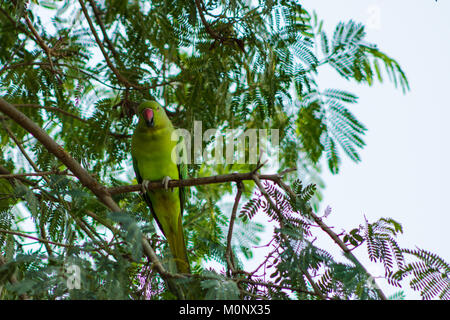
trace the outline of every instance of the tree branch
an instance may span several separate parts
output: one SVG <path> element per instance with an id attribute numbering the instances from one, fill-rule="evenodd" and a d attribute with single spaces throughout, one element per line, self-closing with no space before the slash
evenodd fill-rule
<path id="1" fill-rule="evenodd" d="M 205 29 L 210 36 L 214 39 L 222 43 L 223 43 L 228 40 L 230 40 L 237 44 L 240 49 L 245 53 L 244 41 L 235 37 L 231 37 L 223 36 L 219 34 L 213 29 L 211 27 L 204 15 L 206 11 L 205 5 L 202 0 L 195 0 L 195 4 L 197 8 L 203 25 L 204 25 Z"/>
<path id="2" fill-rule="evenodd" d="M 9 65 L 14 58 L 18 51 L 22 50 L 25 45 L 26 41 L 22 41 L 21 45 L 17 47 L 11 55 L 8 61 L 6 61 L 4 65 L 0 70 L 0 75 L 2 75 L 9 67 Z"/>
<path id="3" fill-rule="evenodd" d="M 116 51 L 113 44 L 109 38 L 107 34 L 105 26 L 100 16 L 100 13 L 98 8 L 93 0 L 88 0 L 93 10 L 98 25 L 99 25 L 102 32 L 104 41 L 105 41 L 108 46 L 109 49 L 113 55 L 116 62 L 120 62 L 118 53 Z"/>
<path id="4" fill-rule="evenodd" d="M 29 173 L 9 174 L 0 174 L 0 179 L 5 178 L 3 179 L 8 179 L 24 177 L 28 177 L 32 176 L 34 177 L 38 176 L 57 175 L 71 175 L 66 172 L 56 171 L 44 171 L 46 172 Z"/>
<path id="5" fill-rule="evenodd" d="M 26 151 L 22 144 L 19 140 L 11 130 L 2 119 L 2 125 L 4 129 L 10 137 L 16 144 L 24 157 L 25 157 L 28 162 L 33 168 L 36 172 L 40 173 L 40 170 L 36 164 L 31 158 Z"/>
<path id="6" fill-rule="evenodd" d="M 237 184 L 237 194 L 236 194 L 234 203 L 232 211 L 230 218 L 229 227 L 227 237 L 227 248 L 225 254 L 225 256 L 229 270 L 232 274 L 235 270 L 235 266 L 234 257 L 231 244 L 234 224 L 236 216 L 237 210 L 242 193 L 243 185 L 241 180 Z"/>
<path id="7" fill-rule="evenodd" d="M 199 13 L 201 21 L 204 26 L 206 30 L 214 39 L 223 41 L 222 37 L 221 37 L 212 29 L 211 28 L 204 15 L 203 12 L 206 11 L 204 7 L 204 4 L 202 0 L 195 0 L 195 3 Z"/>
<path id="8" fill-rule="evenodd" d="M 27 238 L 41 242 L 45 244 L 49 244 L 68 248 L 74 248 L 78 249 L 82 251 L 97 251 L 100 249 L 87 249 L 80 246 L 76 246 L 53 241 L 41 238 L 36 237 L 20 232 L 11 230 L 1 229 L 0 228 L 0 233 L 10 234 L 13 235 L 21 237 Z"/>
<path id="9" fill-rule="evenodd" d="M 58 112 L 75 119 L 81 122 L 88 123 L 88 119 L 84 119 L 76 115 L 62 109 L 55 107 L 43 106 L 36 104 L 15 104 L 13 105 L 17 108 L 25 108 L 44 109 L 49 111 L 53 111 Z"/>
<path id="10" fill-rule="evenodd" d="M 44 50 L 47 56 L 50 65 L 50 69 L 60 83 L 62 83 L 61 79 L 58 76 L 58 75 L 57 71 L 55 71 L 52 59 L 53 51 L 50 47 L 48 47 L 44 41 L 40 36 L 38 32 L 37 32 L 27 14 L 25 14 L 24 17 L 27 25 L 30 30 L 35 38 L 36 43 Z"/>
<path id="11" fill-rule="evenodd" d="M 13 105 L 17 108 L 27 108 L 44 109 L 50 111 L 58 112 L 84 123 L 89 124 L 92 120 L 90 119 L 85 119 L 78 116 L 62 109 L 55 107 L 43 106 L 36 104 L 15 104 Z M 130 134 L 124 134 L 112 132 L 108 132 L 108 135 L 120 139 L 132 138 Z"/>
<path id="12" fill-rule="evenodd" d="M 254 180 L 253 178 L 254 172 L 250 172 L 246 173 L 234 173 L 222 175 L 194 178 L 179 180 L 170 180 L 168 184 L 168 188 L 181 187 L 186 187 L 203 185 L 223 183 L 230 182 L 238 182 L 246 180 Z M 130 185 L 122 186 L 118 187 L 108 188 L 108 191 L 111 195 L 124 193 L 141 191 L 142 189 L 141 183 L 134 185 Z M 262 180 L 268 180 L 275 181 L 279 175 L 277 174 L 257 174 L 258 178 Z M 164 187 L 160 181 L 151 181 L 148 185 L 148 190 L 159 189 Z"/>

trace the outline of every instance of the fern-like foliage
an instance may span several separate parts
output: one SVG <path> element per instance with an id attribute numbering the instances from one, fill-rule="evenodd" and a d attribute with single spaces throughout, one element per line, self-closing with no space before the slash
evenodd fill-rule
<path id="1" fill-rule="evenodd" d="M 396 234 L 403 232 L 402 226 L 394 220 L 389 218 L 382 218 L 374 223 L 368 223 L 367 219 L 364 233 L 364 239 L 366 240 L 368 253 L 370 260 L 375 261 L 379 261 L 383 263 L 386 273 L 386 275 L 391 274 L 394 267 L 394 261 L 397 268 L 402 268 L 404 264 L 404 258 L 400 247 L 395 239 Z"/>
<path id="2" fill-rule="evenodd" d="M 311 207 L 310 202 L 315 192 L 315 186 L 310 184 L 305 187 L 300 180 L 296 180 L 291 187 L 292 191 L 297 195 L 295 199 L 288 197 L 283 190 L 271 183 L 264 183 L 264 189 L 276 208 L 271 207 L 267 198 L 261 192 L 256 192 L 253 197 L 243 207 L 240 215 L 246 219 L 251 219 L 257 214 L 264 214 L 276 224 L 273 246 L 274 250 L 271 255 L 272 259 L 268 260 L 268 266 L 275 270 L 270 275 L 272 286 L 289 289 L 298 299 L 315 299 L 321 297 L 328 299 L 378 299 L 378 292 L 370 285 L 369 276 L 359 263 L 349 259 L 350 263 L 339 262 L 327 251 L 316 246 L 312 227 L 314 223 L 311 214 Z M 283 294 L 264 285 L 256 282 L 247 288 L 254 294 L 274 299 L 287 299 Z M 380 232 L 389 226 L 389 220 L 384 228 L 381 221 L 376 229 Z M 314 284 L 311 283 L 311 274 L 315 276 Z M 316 286 L 314 291 L 312 285 Z"/>
<path id="3" fill-rule="evenodd" d="M 402 253 L 407 255 L 417 260 L 407 263 L 392 276 L 395 280 L 399 281 L 405 278 L 411 278 L 409 284 L 414 290 L 419 291 L 421 296 L 425 299 L 439 298 L 440 299 L 450 300 L 450 264 L 436 254 L 424 249 L 416 248 L 418 249 L 402 249 Z"/>
<path id="4" fill-rule="evenodd" d="M 348 79 L 354 79 L 359 82 L 364 82 L 370 85 L 374 82 L 375 75 L 382 82 L 382 76 L 380 63 L 384 64 L 385 69 L 390 79 L 394 82 L 395 86 L 399 85 L 403 91 L 409 90 L 409 85 L 404 72 L 396 61 L 390 58 L 379 50 L 375 45 L 368 43 L 364 40 L 365 35 L 364 25 L 351 21 L 346 23 L 342 22 L 338 24 L 334 32 L 332 40 L 328 42 L 325 35 L 322 36 L 324 48 L 322 49 L 328 54 L 328 60 L 330 63 L 340 75 Z"/>
<path id="5" fill-rule="evenodd" d="M 344 91 L 332 89 L 328 89 L 323 92 L 312 91 L 302 99 L 300 112 L 297 121 L 298 133 L 302 136 L 303 146 L 303 150 L 310 155 L 312 161 L 318 161 L 322 154 L 326 154 L 328 165 L 332 172 L 337 173 L 340 165 L 340 158 L 338 148 L 339 145 L 348 157 L 357 162 L 361 159 L 356 149 L 361 148 L 365 145 L 362 137 L 367 130 L 363 124 L 358 121 L 345 105 L 347 103 L 356 103 L 357 97 L 350 93 Z"/>

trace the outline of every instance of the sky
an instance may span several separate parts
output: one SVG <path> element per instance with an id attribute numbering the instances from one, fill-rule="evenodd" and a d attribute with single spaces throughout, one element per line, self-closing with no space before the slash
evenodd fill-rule
<path id="1" fill-rule="evenodd" d="M 358 0 L 306 0 L 301 2 L 309 12 L 314 10 L 324 22 L 325 29 L 330 36 L 339 21 L 355 20 L 366 25 L 367 40 L 398 61 L 408 77 L 411 90 L 405 94 L 387 81 L 370 87 L 353 83 L 340 78 L 333 70 L 319 70 L 319 83 L 322 88 L 337 88 L 347 90 L 359 96 L 358 104 L 350 106 L 352 112 L 368 129 L 365 139 L 366 147 L 360 152 L 362 161 L 356 164 L 344 156 L 340 173 L 336 176 L 325 170 L 322 176 L 326 184 L 322 207 L 330 206 L 333 212 L 326 220 L 327 224 L 335 227 L 335 231 L 348 230 L 364 223 L 364 215 L 372 222 L 382 217 L 391 217 L 402 224 L 405 232 L 397 238 L 400 246 L 413 249 L 417 246 L 431 251 L 450 261 L 450 240 L 448 229 L 450 222 L 450 207 L 447 201 L 449 196 L 450 168 L 448 161 L 450 157 L 449 143 L 450 133 L 448 122 L 450 118 L 450 105 L 447 93 L 450 82 L 450 2 L 429 0 L 364 1 Z M 382 266 L 370 264 L 369 271 L 378 277 L 384 274 Z M 419 294 L 404 287 L 408 299 L 419 299 Z M 378 281 L 388 295 L 399 290 Z M 334 243 L 324 241 L 327 250 L 333 251 Z M 367 263 L 368 259 L 359 251 L 356 256 Z"/>

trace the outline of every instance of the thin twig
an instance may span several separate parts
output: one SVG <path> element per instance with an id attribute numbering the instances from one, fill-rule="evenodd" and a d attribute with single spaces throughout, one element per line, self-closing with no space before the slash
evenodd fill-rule
<path id="1" fill-rule="evenodd" d="M 20 232 L 11 230 L 1 229 L 0 228 L 0 233 L 2 233 L 14 235 L 38 241 L 38 242 L 45 243 L 53 245 L 58 246 L 69 248 L 74 248 L 78 249 L 82 251 L 97 251 L 100 249 L 87 249 L 80 246 L 76 246 L 53 241 L 33 236 Z"/>
<path id="2" fill-rule="evenodd" d="M 102 32 L 104 41 L 107 43 L 109 49 L 113 55 L 115 60 L 119 63 L 120 62 L 118 53 L 115 49 L 113 44 L 109 38 L 107 34 L 105 26 L 101 18 L 100 13 L 98 8 L 93 0 L 88 0 L 93 10 L 98 25 L 99 25 Z"/>
<path id="3" fill-rule="evenodd" d="M 12 131 L 6 124 L 3 120 L 2 122 L 2 125 L 4 129 L 10 137 L 16 144 L 21 152 L 28 162 L 33 168 L 37 173 L 40 173 L 40 170 L 36 164 L 31 158 L 26 151 L 22 144 Z"/>
<path id="4" fill-rule="evenodd" d="M 237 182 L 237 194 L 236 194 L 234 203 L 232 211 L 230 218 L 228 233 L 227 238 L 227 247 L 226 251 L 225 256 L 229 270 L 232 274 L 235 270 L 235 266 L 234 257 L 231 244 L 233 232 L 234 224 L 236 216 L 237 210 L 242 193 L 243 187 L 242 181 Z"/>
<path id="5" fill-rule="evenodd" d="M 67 172 L 55 171 L 44 171 L 46 172 L 29 173 L 9 174 L 0 174 L 0 179 L 4 178 L 5 179 L 18 178 L 23 177 L 38 176 L 57 175 L 66 175 L 73 176 L 73 175 Z"/>
<path id="6" fill-rule="evenodd" d="M 13 105 L 17 108 L 27 108 L 44 109 L 50 111 L 58 112 L 84 123 L 89 124 L 94 119 L 85 119 L 78 116 L 62 109 L 55 107 L 46 106 L 42 106 L 37 104 L 15 104 Z M 124 134 L 112 132 L 108 132 L 107 134 L 113 137 L 121 139 L 131 138 L 131 134 Z"/>
<path id="7" fill-rule="evenodd" d="M 240 39 L 233 37 L 231 37 L 223 36 L 219 34 L 213 29 L 211 27 L 204 15 L 204 12 L 208 13 L 207 12 L 205 6 L 205 5 L 202 0 L 195 0 L 195 4 L 197 8 L 199 15 L 203 25 L 204 25 L 206 32 L 214 39 L 220 42 L 220 43 L 224 43 L 228 40 L 230 40 L 237 44 L 240 49 L 245 53 L 244 41 Z"/>
<path id="8" fill-rule="evenodd" d="M 84 15 L 88 23 L 90 29 L 100 50 L 101 50 L 103 56 L 108 66 L 115 75 L 116 75 L 117 79 L 127 87 L 131 87 L 132 85 L 126 78 L 121 75 L 119 71 L 114 65 L 110 59 L 104 47 L 102 42 L 99 37 L 87 10 L 87 9 L 83 0 L 79 0 L 80 5 Z"/>
<path id="9" fill-rule="evenodd" d="M 38 172 L 34 174 L 30 173 L 25 175 L 41 176 L 50 185 L 50 181 L 46 175 L 53 174 L 62 174 L 56 171 L 46 172 L 41 172 L 37 166 L 34 162 L 28 155 L 18 140 L 9 128 L 4 124 L 5 129 L 17 145 L 27 159 L 30 165 Z M 80 227 L 92 240 L 92 241 L 97 242 L 95 238 L 88 228 L 86 227 L 81 219 L 73 214 L 68 203 L 59 195 L 57 195 L 59 202 L 63 204 L 66 208 L 68 213 Z M 110 254 L 113 254 L 106 244 L 102 244 L 103 249 Z M 46 246 L 47 251 L 51 256 L 51 250 L 49 251 L 50 247 Z M 44 230 L 42 227 L 40 231 Z M 0 174 L 0 179 L 2 176 Z M 67 172 L 63 174 L 67 174 Z M 44 234 L 41 235 L 44 236 Z"/>
<path id="10" fill-rule="evenodd" d="M 250 274 L 250 276 L 254 276 L 259 270 L 262 266 L 266 267 L 266 264 L 271 257 L 278 251 L 279 247 L 280 246 L 277 246 L 268 254 L 267 255 L 263 262 L 253 271 Z M 272 238 L 268 244 L 264 246 L 270 246 L 270 245 L 275 239 L 276 238 Z"/>
<path id="11" fill-rule="evenodd" d="M 217 34 L 210 26 L 205 17 L 203 13 L 205 11 L 204 4 L 202 0 L 195 0 L 195 4 L 198 10 L 198 12 L 200 16 L 200 18 L 206 30 L 214 39 L 223 41 L 224 39 Z"/>
<path id="12" fill-rule="evenodd" d="M 62 83 L 61 79 L 56 75 L 58 74 L 55 70 L 52 59 L 53 51 L 51 48 L 49 48 L 36 30 L 33 25 L 27 14 L 26 13 L 24 17 L 28 27 L 31 31 L 34 36 L 36 41 L 40 47 L 44 50 L 47 56 L 50 66 L 50 68 L 52 72 L 60 83 Z"/>
<path id="13" fill-rule="evenodd" d="M 86 119 L 84 119 L 74 114 L 59 108 L 55 107 L 46 106 L 42 106 L 37 104 L 14 104 L 15 107 L 20 108 L 25 108 L 44 109 L 49 111 L 53 111 L 61 113 L 65 115 L 73 118 L 81 122 L 87 123 L 90 122 Z"/>

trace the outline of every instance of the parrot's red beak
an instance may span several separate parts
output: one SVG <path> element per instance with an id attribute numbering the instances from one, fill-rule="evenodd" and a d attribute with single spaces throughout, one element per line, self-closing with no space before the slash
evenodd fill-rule
<path id="1" fill-rule="evenodd" d="M 143 117 L 147 125 L 147 127 L 153 127 L 154 125 L 154 113 L 152 109 L 147 108 L 142 111 L 142 113 Z"/>

